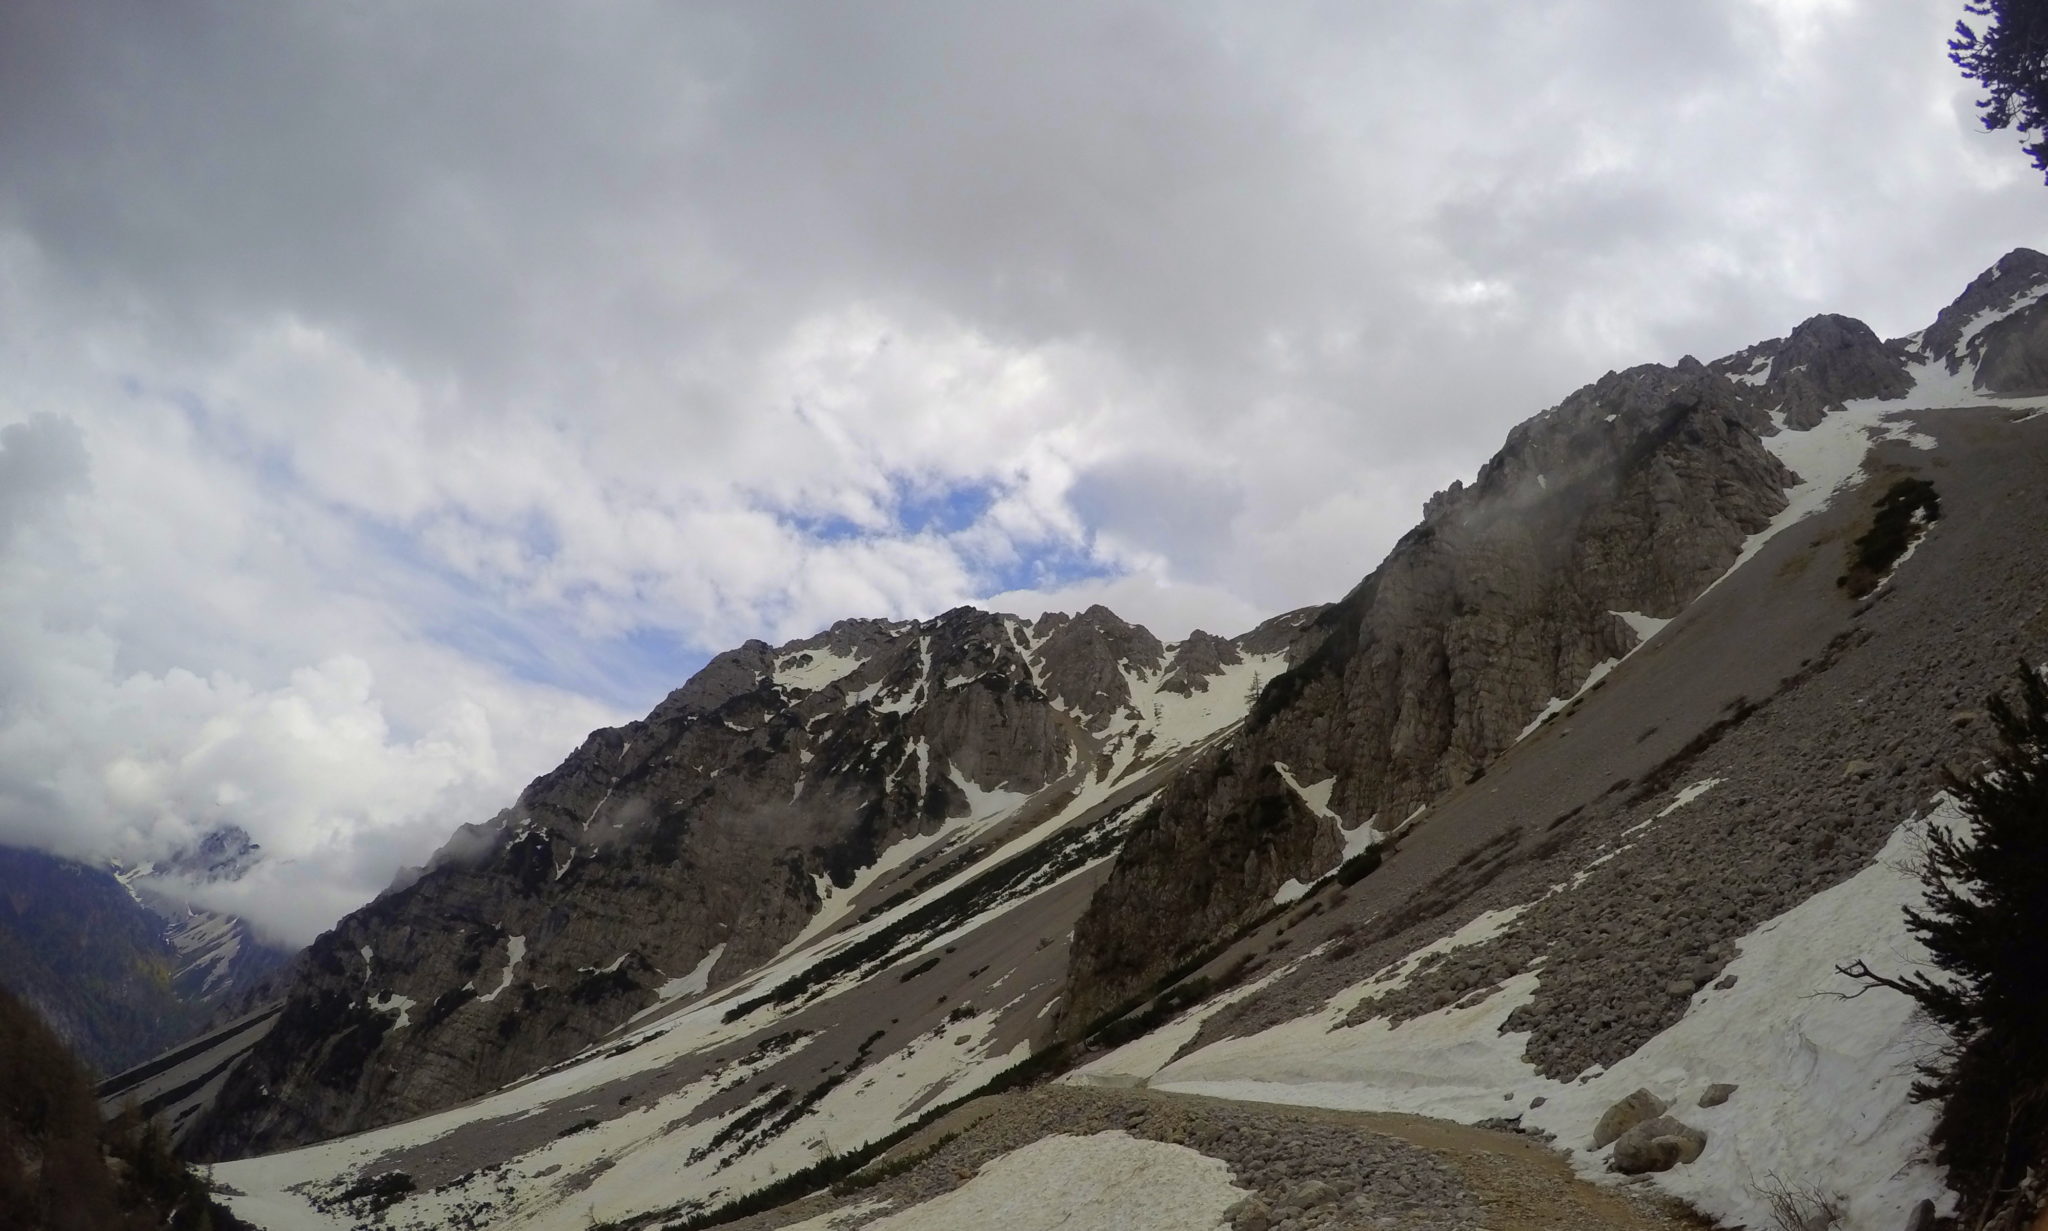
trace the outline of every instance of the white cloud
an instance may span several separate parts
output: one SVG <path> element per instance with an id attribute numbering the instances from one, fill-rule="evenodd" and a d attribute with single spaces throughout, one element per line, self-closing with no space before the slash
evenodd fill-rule
<path id="1" fill-rule="evenodd" d="M 760 5 L 436 6 L 403 19 L 321 7 L 113 15 L 81 5 L 0 8 L 0 161 L 19 171 L 0 185 L 0 792 L 17 805 L 7 835 L 79 851 L 162 840 L 217 814 L 311 866 L 347 866 L 329 898 L 270 885 L 256 908 L 300 934 L 457 824 L 492 812 L 592 725 L 641 711 L 704 655 L 750 636 L 797 637 L 845 615 L 922 615 L 974 599 L 1025 610 L 1103 602 L 1172 636 L 1196 623 L 1224 633 L 1348 589 L 1449 479 L 1469 474 L 1510 425 L 1612 366 L 1731 350 L 1822 310 L 1856 313 L 1890 334 L 1919 327 L 1971 274 L 2037 231 L 2039 188 L 2008 135 L 1981 135 L 1934 9 L 1781 1 L 1662 7 L 1617 0 L 1281 10 L 1254 4 L 903 3 L 798 12 Z"/>

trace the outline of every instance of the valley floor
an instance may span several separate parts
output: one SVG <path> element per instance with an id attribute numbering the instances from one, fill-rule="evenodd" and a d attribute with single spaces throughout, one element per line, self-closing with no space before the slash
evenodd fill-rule
<path id="1" fill-rule="evenodd" d="M 1532 1137 L 1423 1117 L 1237 1101 L 1146 1090 L 1057 1086 L 979 1100 L 911 1139 L 869 1170 L 888 1170 L 892 1159 L 916 1164 L 867 1188 L 807 1200 L 732 1226 L 750 1231 L 853 1231 L 905 1231 L 972 1226 L 994 1231 L 1049 1231 L 1057 1227 L 1212 1227 L 1424 1229 L 1485 1227 L 1490 1231 L 1676 1231 L 1708 1225 L 1644 1189 L 1608 1187 L 1577 1177 L 1567 1159 Z"/>

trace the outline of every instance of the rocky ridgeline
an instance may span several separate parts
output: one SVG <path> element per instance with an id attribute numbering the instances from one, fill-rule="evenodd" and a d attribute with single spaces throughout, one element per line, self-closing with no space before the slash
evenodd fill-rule
<path id="1" fill-rule="evenodd" d="M 1884 343 L 1859 321 L 1826 315 L 1709 365 L 1690 358 L 1610 374 L 1515 429 L 1471 485 L 1455 484 L 1429 501 L 1422 521 L 1356 589 L 1317 618 L 1319 648 L 1296 669 L 1269 683 L 1240 732 L 1177 782 L 1131 836 L 1075 935 L 1065 1026 L 1078 1029 L 1120 1005 L 1269 906 L 1280 884 L 1326 873 L 1341 849 L 1335 827 L 1288 785 L 1276 762 L 1302 785 L 1331 781 L 1327 805 L 1345 824 L 1394 829 L 1430 802 L 1483 774 L 1552 699 L 1573 696 L 1598 664 L 1624 656 L 1639 640 L 1621 613 L 1670 619 L 1731 567 L 1747 537 L 1766 527 L 1797 479 L 1762 444 L 1778 432 L 1807 430 L 1851 399 L 1898 397 L 1914 387 L 1913 364 L 1950 369 L 1974 361 L 1986 392 L 2028 393 L 2048 352 L 2048 304 L 2034 298 L 2048 279 L 2048 257 L 2019 249 L 1981 276 L 1919 336 Z"/>
<path id="2" fill-rule="evenodd" d="M 817 636 L 773 648 L 757 640 L 718 656 L 638 723 L 599 731 L 495 820 L 462 827 L 423 872 L 337 924 L 298 959 L 278 1025 L 233 1077 L 191 1141 L 197 1150 L 222 1157 L 273 1149 L 418 1115 L 485 1091 L 575 1053 L 680 986 L 724 983 L 775 955 L 819 910 L 822 890 L 847 887 L 891 845 L 968 815 L 994 791 L 1021 799 L 1088 773 L 1145 738 L 1150 716 L 1133 698 L 1133 680 L 1189 694 L 1244 656 L 1284 648 L 1312 613 L 1285 615 L 1235 642 L 1201 633 L 1174 647 L 1098 606 L 1076 616 L 1047 615 L 1033 623 L 963 607 L 924 622 L 848 620 Z"/>

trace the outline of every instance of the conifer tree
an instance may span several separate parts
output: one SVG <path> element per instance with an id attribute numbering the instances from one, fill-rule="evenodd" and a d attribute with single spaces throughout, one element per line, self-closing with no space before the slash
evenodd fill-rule
<path id="1" fill-rule="evenodd" d="M 2015 127 L 2021 135 L 2034 134 L 2033 140 L 2022 142 L 2036 168 L 2048 174 L 2048 0 L 1966 0 L 1966 13 L 1993 19 L 1981 32 L 1959 19 L 1955 36 L 1948 41 L 1950 56 L 1965 78 L 1979 82 L 1988 93 L 1978 104 L 1987 131 Z"/>
<path id="2" fill-rule="evenodd" d="M 1931 829 L 1920 874 L 1926 889 L 1926 907 L 1906 910 L 1907 927 L 1927 948 L 1931 968 L 1895 978 L 1874 973 L 1861 961 L 1841 969 L 1868 987 L 1886 987 L 1910 995 L 1950 1040 L 1938 1055 L 1921 1064 L 1913 1097 L 1943 1104 L 1933 1141 L 1974 1226 L 2000 1225 L 2000 1217 L 2018 1218 L 2041 1194 L 2020 1191 L 2031 1172 L 2038 1182 L 2048 1161 L 2048 944 L 2048 682 L 2023 664 L 2019 672 L 2017 706 L 1999 694 L 1987 703 L 1998 744 L 1987 767 L 1966 779 L 1950 774 L 1947 784 L 1967 823 L 1962 832 Z"/>

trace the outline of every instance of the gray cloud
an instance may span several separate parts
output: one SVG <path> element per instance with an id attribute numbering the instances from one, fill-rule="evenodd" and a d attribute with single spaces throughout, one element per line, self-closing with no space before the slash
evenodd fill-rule
<path id="1" fill-rule="evenodd" d="M 747 636 L 799 636 L 843 615 L 920 614 L 972 599 L 1077 607 L 1100 598 L 1173 634 L 1199 623 L 1224 632 L 1348 588 L 1451 478 L 1469 475 L 1511 425 L 1611 367 L 1729 351 L 1827 309 L 1910 331 L 2007 247 L 2038 240 L 2039 189 L 2009 139 L 1981 134 L 1942 46 L 1950 16 L 1931 8 L 1780 0 L 1665 6 L 1610 0 L 1391 6 L 1135 3 L 286 6 L 24 3 L 0 8 L 0 402 L 0 647 L 14 664 L 0 708 L 0 779 L 22 837 L 81 851 L 151 849 L 214 817 L 239 819 L 296 868 L 350 868 L 324 898 L 271 884 L 255 904 L 297 935 L 499 805 L 590 726 L 645 706 L 704 654 Z M 901 492 L 986 492 L 987 508 L 964 527 L 898 524 Z"/>
<path id="2" fill-rule="evenodd" d="M 0 427 L 0 549 L 4 549 L 18 527 L 47 513 L 59 500 L 89 489 L 89 459 L 80 431 L 70 420 L 45 414 Z"/>

